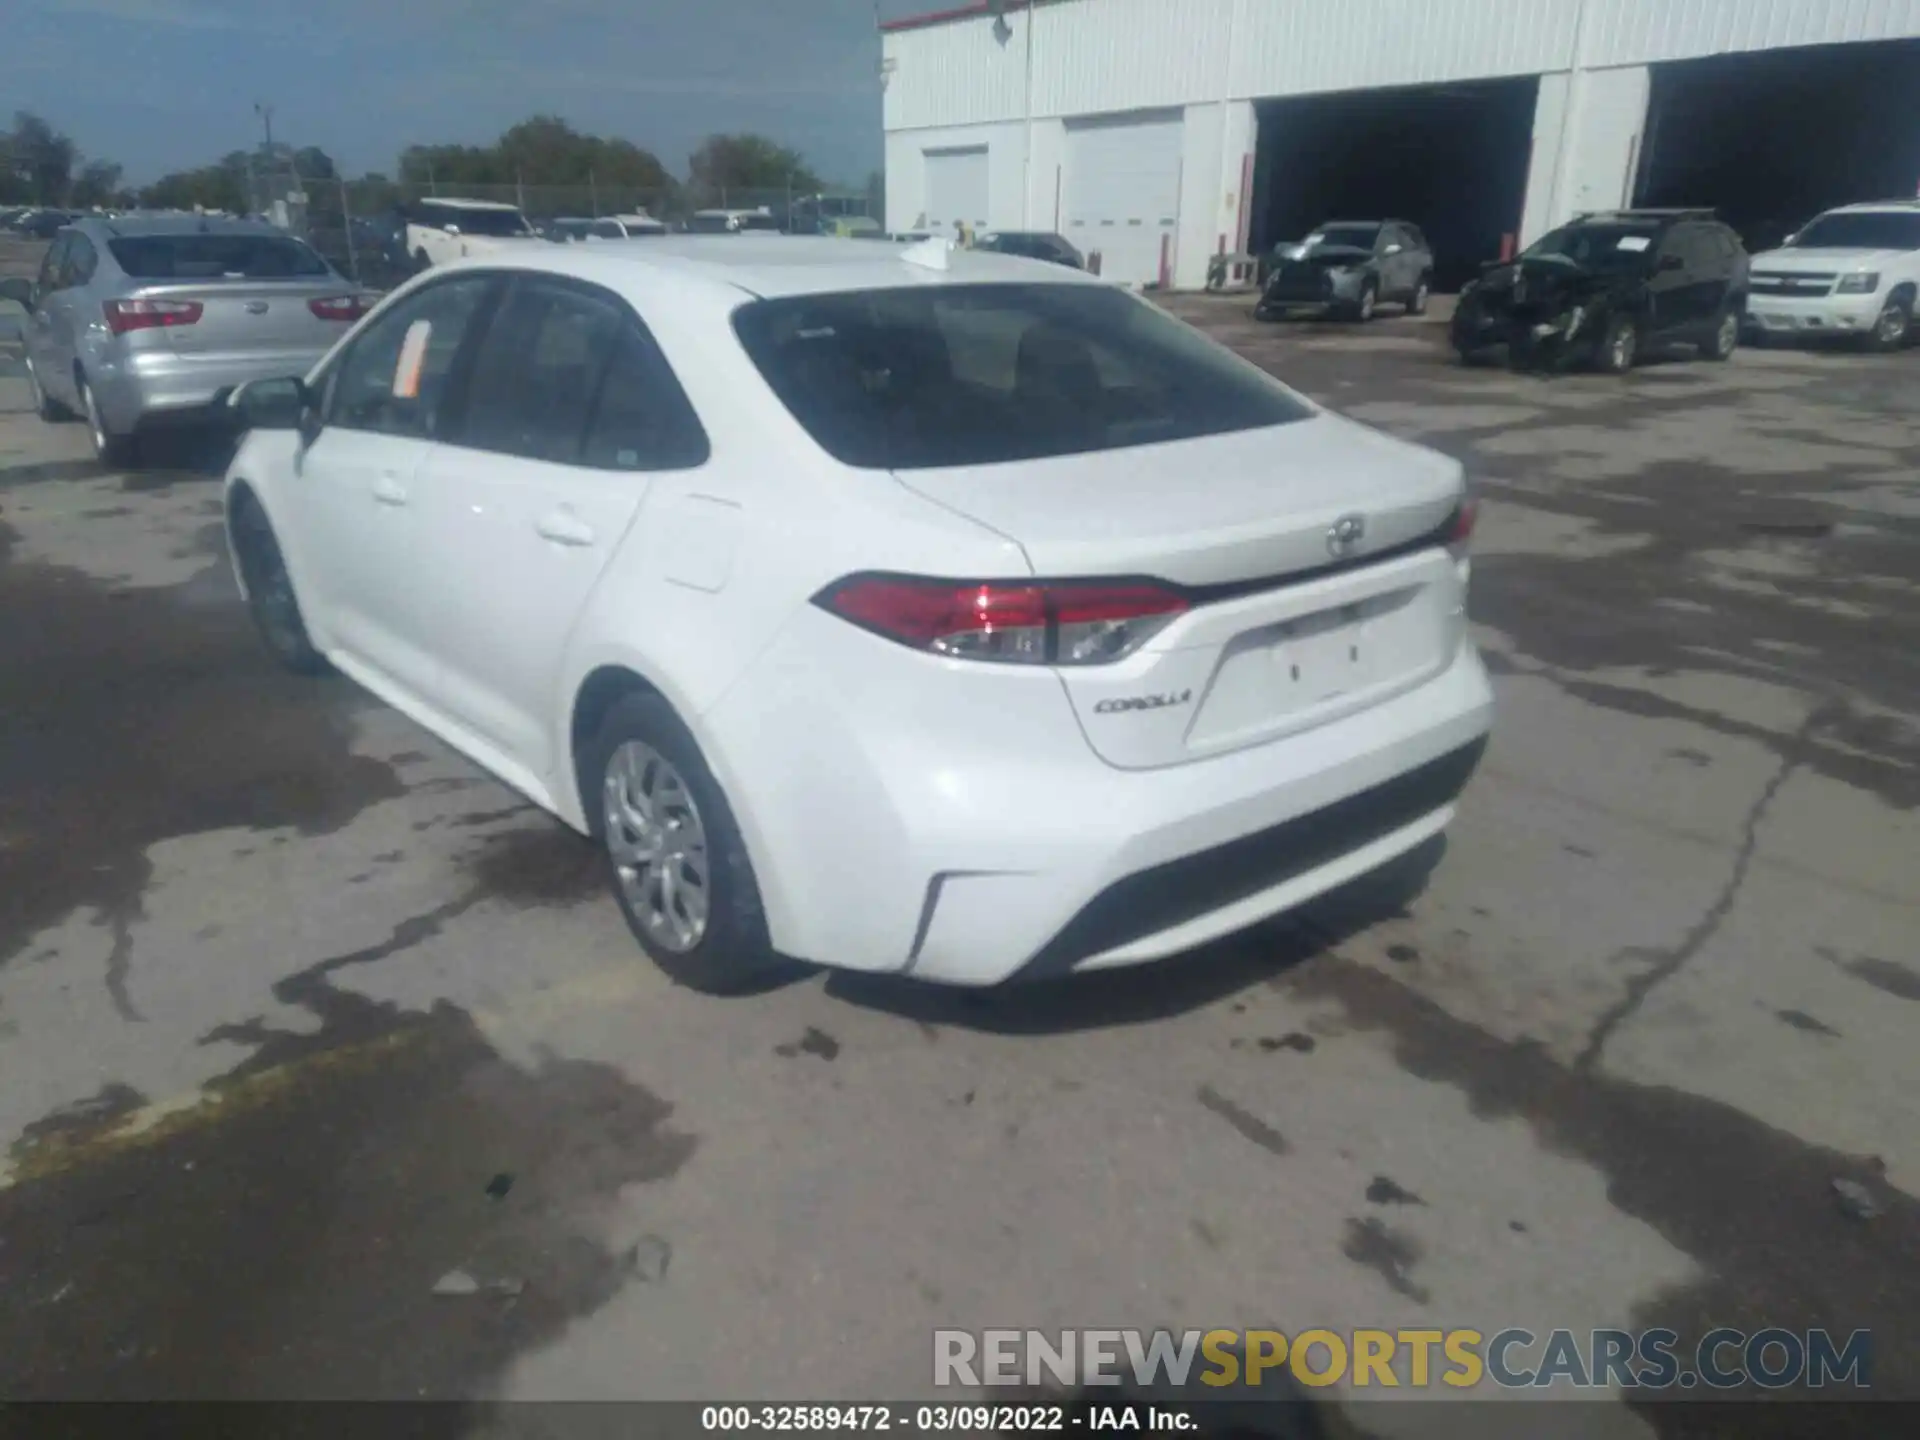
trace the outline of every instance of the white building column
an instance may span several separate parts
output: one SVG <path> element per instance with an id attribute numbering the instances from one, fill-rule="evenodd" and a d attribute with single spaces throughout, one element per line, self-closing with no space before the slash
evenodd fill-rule
<path id="1" fill-rule="evenodd" d="M 1246 100 L 1189 105 L 1184 111 L 1180 211 L 1173 280 L 1177 289 L 1198 289 L 1204 287 L 1209 260 L 1216 254 L 1244 249 L 1251 204 L 1250 186 L 1257 127 L 1253 103 Z"/>
<path id="2" fill-rule="evenodd" d="M 1540 77 L 1533 133 L 1533 148 L 1520 240 L 1523 247 L 1577 213 L 1629 206 L 1646 134 L 1651 73 L 1645 65 L 1605 69 L 1550 73 Z"/>

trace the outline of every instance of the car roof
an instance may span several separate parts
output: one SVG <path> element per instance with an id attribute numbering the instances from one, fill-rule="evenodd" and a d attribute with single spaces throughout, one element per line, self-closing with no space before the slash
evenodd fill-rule
<path id="1" fill-rule="evenodd" d="M 422 198 L 418 203 L 425 205 L 433 205 L 461 209 L 511 212 L 520 209 L 515 203 L 452 197 L 430 196 Z"/>
<path id="2" fill-rule="evenodd" d="M 642 247 L 544 247 L 486 254 L 435 269 L 498 268 L 544 271 L 588 280 L 614 288 L 642 275 L 671 277 L 676 283 L 762 298 L 893 288 L 988 283 L 1104 284 L 1098 278 L 1023 258 L 978 251 L 949 250 L 945 270 L 904 258 L 912 246 L 884 241 L 775 235 L 715 237 L 671 235 Z"/>
<path id="3" fill-rule="evenodd" d="M 1836 207 L 1823 213 L 1904 213 L 1920 210 L 1920 198 L 1897 198 L 1889 200 L 1858 202 Z"/>
<path id="4" fill-rule="evenodd" d="M 136 215 L 113 218 L 88 216 L 75 219 L 71 228 L 106 238 L 137 238 L 150 236 L 195 234 L 273 236 L 291 239 L 298 238 L 266 222 L 187 214 L 172 215 Z"/>

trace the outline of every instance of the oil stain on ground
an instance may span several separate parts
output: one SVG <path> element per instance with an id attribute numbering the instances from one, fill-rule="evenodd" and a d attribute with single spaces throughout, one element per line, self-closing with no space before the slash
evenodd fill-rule
<path id="1" fill-rule="evenodd" d="M 282 982 L 281 996 L 305 1005 L 321 1024 L 303 1035 L 253 1027 L 258 1053 L 200 1109 L 170 1116 L 150 1130 L 27 1146 L 17 1183 L 0 1193 L 0 1392 L 12 1399 L 458 1399 L 488 1394 L 511 1361 L 603 1305 L 632 1277 L 631 1255 L 611 1249 L 589 1220 L 628 1186 L 672 1177 L 693 1154 L 698 1140 L 671 1125 L 672 1107 L 605 1065 L 549 1058 L 529 1072 L 498 1056 L 466 1013 L 448 1004 L 411 1012 L 333 987 L 324 965 Z M 463 1435 L 471 1417 L 455 1409 L 421 1413 L 419 1435 Z M 435 1281 L 456 1269 L 487 1282 L 481 1294 L 436 1297 Z M 489 1194 L 490 1177 L 512 1174 L 510 1191 Z"/>
<path id="2" fill-rule="evenodd" d="M 1669 1326 L 1683 1336 L 1682 1355 L 1711 1327 L 1870 1330 L 1879 1338 L 1920 1335 L 1920 1202 L 1885 1185 L 1876 1162 L 1804 1142 L 1720 1101 L 1610 1075 L 1602 1067 L 1575 1072 L 1532 1042 L 1503 1040 L 1460 1020 L 1384 973 L 1325 950 L 1305 958 L 1275 983 L 1300 1000 L 1338 1003 L 1352 1027 L 1389 1036 L 1399 1065 L 1415 1077 L 1459 1088 L 1482 1118 L 1522 1117 L 1549 1150 L 1585 1161 L 1606 1176 L 1611 1203 L 1650 1226 L 1696 1262 L 1701 1277 L 1646 1304 L 1633 1318 L 1637 1326 Z M 1647 1404 L 1643 1412 L 1662 1438 L 1739 1434 L 1747 1440 L 1804 1435 L 1805 1411 L 1799 1406 L 1765 1406 L 1743 1411 L 1737 1431 L 1698 1404 Z M 1920 1400 L 1920 1351 L 1896 1341 L 1876 1347 L 1873 1383 L 1877 1398 Z M 1832 1200 L 1836 1177 L 1863 1184 L 1882 1200 L 1882 1213 L 1869 1222 L 1846 1215 Z M 1867 1437 L 1886 1433 L 1858 1411 L 1821 1407 L 1825 1435 Z M 1715 1399 L 1759 1398 L 1736 1390 Z"/>

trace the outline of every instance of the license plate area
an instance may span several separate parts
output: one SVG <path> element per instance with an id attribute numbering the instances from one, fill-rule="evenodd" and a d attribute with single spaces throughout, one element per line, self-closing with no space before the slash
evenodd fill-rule
<path id="1" fill-rule="evenodd" d="M 1188 753 L 1208 753 L 1328 722 L 1434 673 L 1451 651 L 1452 609 L 1432 585 L 1422 584 L 1356 598 L 1344 603 L 1281 619 L 1236 635 L 1225 646 L 1187 736 Z"/>
<path id="2" fill-rule="evenodd" d="M 1276 708 L 1290 711 L 1317 704 L 1369 684 L 1374 674 L 1375 650 L 1368 632 L 1368 603 L 1358 602 L 1277 625 L 1266 647 Z"/>

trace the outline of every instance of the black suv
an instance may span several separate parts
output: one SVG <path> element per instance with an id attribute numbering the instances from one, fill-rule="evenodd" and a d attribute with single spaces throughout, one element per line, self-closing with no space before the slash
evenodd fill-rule
<path id="1" fill-rule="evenodd" d="M 1493 264 L 1462 291 L 1451 325 L 1451 343 L 1464 360 L 1476 360 L 1505 345 L 1518 368 L 1560 369 L 1587 363 L 1607 373 L 1625 373 L 1649 348 L 1674 342 L 1696 345 L 1704 358 L 1725 361 L 1738 345 L 1748 289 L 1748 255 L 1736 233 L 1706 210 L 1628 210 L 1581 215 L 1537 241 L 1512 262 Z"/>

